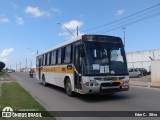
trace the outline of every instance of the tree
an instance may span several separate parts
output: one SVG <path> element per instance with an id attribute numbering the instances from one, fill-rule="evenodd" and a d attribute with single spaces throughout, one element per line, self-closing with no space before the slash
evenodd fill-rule
<path id="1" fill-rule="evenodd" d="M 1 62 L 0 63 L 0 73 L 5 66 L 5 63 Z"/>

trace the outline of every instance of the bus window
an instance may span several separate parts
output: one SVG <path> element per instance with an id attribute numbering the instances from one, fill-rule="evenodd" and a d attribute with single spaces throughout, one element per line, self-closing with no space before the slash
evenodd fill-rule
<path id="1" fill-rule="evenodd" d="M 45 60 L 44 65 L 47 65 L 47 54 L 45 54 Z"/>
<path id="2" fill-rule="evenodd" d="M 62 49 L 60 49 L 62 48 L 58 49 L 58 64 L 61 64 L 61 59 L 62 61 L 61 57 L 62 59 Z"/>
<path id="3" fill-rule="evenodd" d="M 36 58 L 36 67 L 38 67 L 39 63 L 39 59 L 41 58 L 37 57 Z"/>
<path id="4" fill-rule="evenodd" d="M 47 65 L 51 65 L 51 53 L 50 51 L 47 55 Z"/>
<path id="5" fill-rule="evenodd" d="M 71 45 L 69 45 L 65 47 L 64 50 L 64 57 L 65 55 L 64 59 L 64 63 L 70 63 L 71 61 Z"/>
<path id="6" fill-rule="evenodd" d="M 41 65 L 43 65 L 43 55 L 41 55 L 40 59 L 41 57 Z"/>
<path id="7" fill-rule="evenodd" d="M 45 55 L 44 53 L 43 58 L 42 65 L 45 65 Z"/>
<path id="8" fill-rule="evenodd" d="M 52 53 L 53 60 L 52 58 L 53 61 L 51 62 L 54 64 L 56 64 L 56 57 L 57 59 L 56 55 L 56 51 L 55 49 Z"/>

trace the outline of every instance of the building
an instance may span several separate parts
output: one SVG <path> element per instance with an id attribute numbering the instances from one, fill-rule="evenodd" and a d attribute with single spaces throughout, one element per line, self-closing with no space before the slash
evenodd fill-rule
<path id="1" fill-rule="evenodd" d="M 149 73 L 151 70 L 151 61 L 154 60 L 160 60 L 160 49 L 155 49 L 157 50 L 147 50 L 143 51 L 131 52 L 127 53 L 127 56 L 128 68 L 145 68 Z"/>

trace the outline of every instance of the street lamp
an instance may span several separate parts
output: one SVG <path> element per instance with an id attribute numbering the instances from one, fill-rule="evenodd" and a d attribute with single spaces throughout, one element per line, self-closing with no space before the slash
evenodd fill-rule
<path id="1" fill-rule="evenodd" d="M 66 29 L 67 29 L 70 34 L 75 37 L 74 35 L 69 29 L 59 22 L 56 23 L 62 26 Z"/>

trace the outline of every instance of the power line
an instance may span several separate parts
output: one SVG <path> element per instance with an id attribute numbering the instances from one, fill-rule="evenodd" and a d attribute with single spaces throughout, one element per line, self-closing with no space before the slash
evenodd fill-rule
<path id="1" fill-rule="evenodd" d="M 125 24 L 111 29 L 105 31 L 101 33 L 98 34 L 101 34 L 111 31 L 121 28 L 125 26 L 128 26 L 135 23 L 148 19 L 156 16 L 160 15 L 160 13 L 158 13 L 153 15 L 152 15 L 148 17 L 135 21 L 128 23 Z"/>
<path id="2" fill-rule="evenodd" d="M 129 22 L 129 23 L 132 23 L 130 21 L 133 21 L 133 20 L 135 21 L 136 20 L 136 21 L 139 21 L 140 20 L 141 21 L 141 19 L 144 19 L 144 17 L 143 16 L 146 16 L 145 18 L 148 19 L 155 16 L 153 15 L 155 12 L 153 13 L 152 14 L 150 12 L 147 12 L 148 13 L 143 14 L 133 18 L 129 19 L 127 21 L 122 22 L 110 27 L 96 32 L 96 33 L 103 32 L 103 31 L 106 31 L 107 29 L 110 29 L 116 27 L 116 26 L 121 26 L 124 27 L 125 24 L 127 24 Z M 155 10 L 152 10 L 152 12 L 154 11 L 157 10 L 156 8 Z M 146 16 L 146 15 L 150 15 L 150 16 Z M 156 11 L 156 14 L 157 14 L 157 11 Z M 160 12 L 159 10 L 158 13 Z M 158 9 L 160 9 L 159 7 Z M 138 20 L 136 20 L 137 18 Z M 148 17 L 150 17 L 148 18 Z M 151 15 L 150 14 L 151 14 Z M 143 18 L 142 17 L 143 17 Z"/>
<path id="3" fill-rule="evenodd" d="M 128 18 L 136 15 L 144 12 L 154 8 L 158 6 L 160 6 L 160 3 L 155 5 L 140 11 L 132 14 L 128 16 L 122 18 L 108 23 L 95 27 L 84 30 L 81 32 L 91 31 L 92 30 L 106 26 L 120 21 Z"/>

